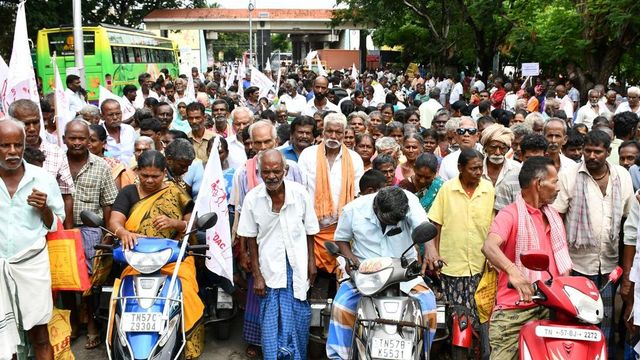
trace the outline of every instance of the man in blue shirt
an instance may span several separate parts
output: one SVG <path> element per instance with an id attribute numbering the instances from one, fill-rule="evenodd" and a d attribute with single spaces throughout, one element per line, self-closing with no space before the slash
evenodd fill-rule
<path id="1" fill-rule="evenodd" d="M 429 220 L 416 195 L 397 187 L 386 187 L 375 193 L 359 197 L 346 205 L 342 211 L 335 234 L 335 240 L 341 252 L 352 264 L 357 266 L 366 259 L 377 257 L 391 257 L 400 258 L 403 251 L 412 245 L 411 233 L 419 225 Z M 327 357 L 331 359 L 348 359 L 350 352 L 357 305 L 361 295 L 350 281 L 345 281 L 341 285 L 334 299 L 326 349 Z M 436 317 L 435 295 L 419 277 L 400 286 L 420 302 L 424 326 L 433 325 L 429 334 L 431 342 L 435 333 L 435 318 L 432 322 L 426 319 Z M 414 246 L 406 255 L 409 259 L 418 257 Z M 430 242 L 426 244 L 426 252 L 435 251 L 434 243 Z"/>
<path id="2" fill-rule="evenodd" d="M 300 115 L 293 120 L 290 126 L 291 133 L 290 138 L 290 144 L 279 148 L 279 149 L 284 155 L 287 160 L 298 162 L 299 154 L 306 148 L 314 144 L 315 137 L 313 135 L 316 130 L 316 122 L 312 117 Z"/>

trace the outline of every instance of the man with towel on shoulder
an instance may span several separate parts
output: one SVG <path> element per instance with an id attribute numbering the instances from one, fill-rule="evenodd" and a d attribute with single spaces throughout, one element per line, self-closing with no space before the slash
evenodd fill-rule
<path id="1" fill-rule="evenodd" d="M 336 267 L 336 262 L 334 258 L 328 255 L 324 247 L 324 242 L 328 240 L 333 242 L 338 218 L 344 205 L 352 201 L 359 192 L 358 186 L 360 178 L 364 172 L 364 167 L 361 157 L 355 152 L 347 148 L 343 143 L 344 134 L 347 124 L 347 118 L 342 113 L 330 113 L 324 117 L 323 142 L 319 145 L 311 146 L 302 151 L 299 157 L 298 164 L 302 173 L 303 181 L 314 201 L 316 214 L 320 225 L 320 231 L 315 237 L 314 253 L 319 277 L 330 277 Z"/>

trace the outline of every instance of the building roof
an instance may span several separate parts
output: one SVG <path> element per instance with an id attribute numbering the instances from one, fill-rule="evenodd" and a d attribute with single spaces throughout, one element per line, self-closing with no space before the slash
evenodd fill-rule
<path id="1" fill-rule="evenodd" d="M 189 20 L 203 19 L 233 20 L 248 19 L 249 15 L 248 9 L 157 9 L 148 14 L 143 21 L 148 22 L 154 22 L 154 20 L 181 19 Z M 252 17 L 257 20 L 263 19 L 270 20 L 296 20 L 300 21 L 309 20 L 332 19 L 334 10 L 328 9 L 255 9 L 252 14 Z"/>

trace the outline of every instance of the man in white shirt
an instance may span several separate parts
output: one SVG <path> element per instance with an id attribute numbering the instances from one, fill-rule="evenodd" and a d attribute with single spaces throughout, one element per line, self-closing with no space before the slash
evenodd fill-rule
<path id="1" fill-rule="evenodd" d="M 431 128 L 431 124 L 434 116 L 437 112 L 439 110 L 443 108 L 439 101 L 441 91 L 440 88 L 433 87 L 429 94 L 430 97 L 428 101 L 422 103 L 418 109 L 420 114 L 420 124 L 423 128 L 427 129 Z"/>
<path id="2" fill-rule="evenodd" d="M 358 183 L 364 171 L 364 167 L 361 157 L 355 152 L 347 148 L 343 143 L 344 134 L 347 124 L 346 117 L 340 113 L 333 113 L 326 116 L 324 120 L 323 136 L 324 140 L 320 145 L 311 146 L 302 151 L 299 157 L 298 162 L 304 182 L 315 203 L 316 211 L 321 229 L 315 238 L 315 244 L 316 264 L 319 270 L 328 273 L 332 273 L 336 266 L 335 259 L 327 254 L 324 247 L 324 241 L 332 241 L 340 211 L 345 204 L 354 199 L 359 192 Z"/>
<path id="3" fill-rule="evenodd" d="M 449 99 L 449 103 L 450 105 L 461 99 L 461 95 L 462 96 L 464 91 L 463 88 L 462 83 L 458 80 L 457 76 L 452 76 L 450 79 L 453 84 L 450 95 Z"/>
<path id="4" fill-rule="evenodd" d="M 280 103 L 286 105 L 289 116 L 294 117 L 300 115 L 305 108 L 307 104 L 305 97 L 297 93 L 296 86 L 287 81 L 284 85 L 285 91 L 287 92 L 280 97 Z"/>
<path id="5" fill-rule="evenodd" d="M 80 78 L 76 75 L 67 75 L 66 82 L 67 88 L 65 91 L 69 100 L 69 109 L 70 113 L 74 116 L 87 104 L 86 100 L 85 93 L 82 88 Z"/>
<path id="6" fill-rule="evenodd" d="M 599 101 L 600 95 L 598 91 L 594 89 L 590 89 L 588 93 L 588 103 L 583 106 L 578 110 L 577 115 L 575 120 L 575 124 L 585 124 L 590 130 L 593 124 L 593 120 L 598 116 L 602 116 L 611 117 L 612 115 L 604 105 Z"/>
<path id="7" fill-rule="evenodd" d="M 475 121 L 471 117 L 463 116 L 460 121 L 460 125 L 456 131 L 455 139 L 457 144 L 459 144 L 460 149 L 444 157 L 441 163 L 438 175 L 445 180 L 448 180 L 456 177 L 459 175 L 458 164 L 458 160 L 461 150 L 468 149 L 474 149 L 478 141 L 479 135 L 478 129 Z"/>
<path id="8" fill-rule="evenodd" d="M 251 268 L 254 276 L 253 289 L 257 295 L 261 297 L 260 306 L 261 340 L 263 354 L 277 354 L 282 346 L 287 348 L 293 358 L 306 359 L 311 313 L 309 304 L 306 300 L 308 289 L 315 279 L 316 271 L 313 248 L 314 236 L 319 230 L 313 203 L 304 186 L 284 179 L 286 162 L 284 156 L 277 149 L 263 151 L 259 154 L 260 174 L 263 182 L 248 193 L 245 199 L 237 234 L 247 239 L 251 261 Z"/>
<path id="9" fill-rule="evenodd" d="M 331 111 L 340 112 L 340 109 L 334 104 L 330 102 L 327 98 L 328 87 L 329 83 L 327 78 L 323 76 L 319 76 L 314 79 L 313 84 L 313 88 L 314 98 L 308 101 L 303 111 L 303 115 L 309 116 L 313 117 L 316 112 L 321 111 Z"/>
<path id="10" fill-rule="evenodd" d="M 561 104 L 560 105 L 560 110 L 564 110 L 567 116 L 567 121 L 569 124 L 573 123 L 574 113 L 574 104 L 571 98 L 566 94 L 566 88 L 562 85 L 557 85 L 556 88 L 556 98 L 560 100 Z"/>
<path id="11" fill-rule="evenodd" d="M 229 151 L 228 162 L 230 167 L 237 169 L 241 168 L 246 163 L 247 159 L 244 144 L 241 139 L 242 131 L 253 123 L 253 113 L 246 107 L 236 107 L 231 113 L 230 117 L 232 121 L 232 126 L 233 134 L 227 134 L 227 139 Z"/>
<path id="12" fill-rule="evenodd" d="M 106 99 L 101 105 L 101 110 L 102 118 L 104 122 L 104 126 L 107 131 L 107 149 L 112 157 L 119 161 L 126 166 L 130 163 L 134 153 L 134 144 L 138 134 L 132 126 L 122 123 L 122 112 L 119 102 L 113 99 Z"/>
<path id="13" fill-rule="evenodd" d="M 138 80 L 141 89 L 138 89 L 134 104 L 135 108 L 140 109 L 144 107 L 144 103 L 147 98 L 150 97 L 160 100 L 158 94 L 151 89 L 154 83 L 149 73 L 143 73 L 139 75 Z"/>
<path id="14" fill-rule="evenodd" d="M 577 165 L 574 161 L 562 154 L 561 150 L 567 141 L 567 124 L 561 118 L 551 118 L 546 121 L 543 130 L 543 134 L 548 142 L 547 156 L 551 158 L 554 162 L 554 164 L 559 175 L 566 171 L 573 169 Z"/>

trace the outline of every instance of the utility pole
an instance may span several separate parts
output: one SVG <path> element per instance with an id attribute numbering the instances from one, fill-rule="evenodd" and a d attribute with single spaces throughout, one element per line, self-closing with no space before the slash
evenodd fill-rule
<path id="1" fill-rule="evenodd" d="M 253 65 L 253 40 L 252 21 L 252 13 L 255 8 L 254 0 L 249 0 L 248 10 L 249 12 L 249 66 Z"/>
<path id="2" fill-rule="evenodd" d="M 75 66 L 78 70 L 82 88 L 86 88 L 85 68 L 84 63 L 84 41 L 83 34 L 82 23 L 81 0 L 73 0 L 73 26 L 74 46 Z"/>

